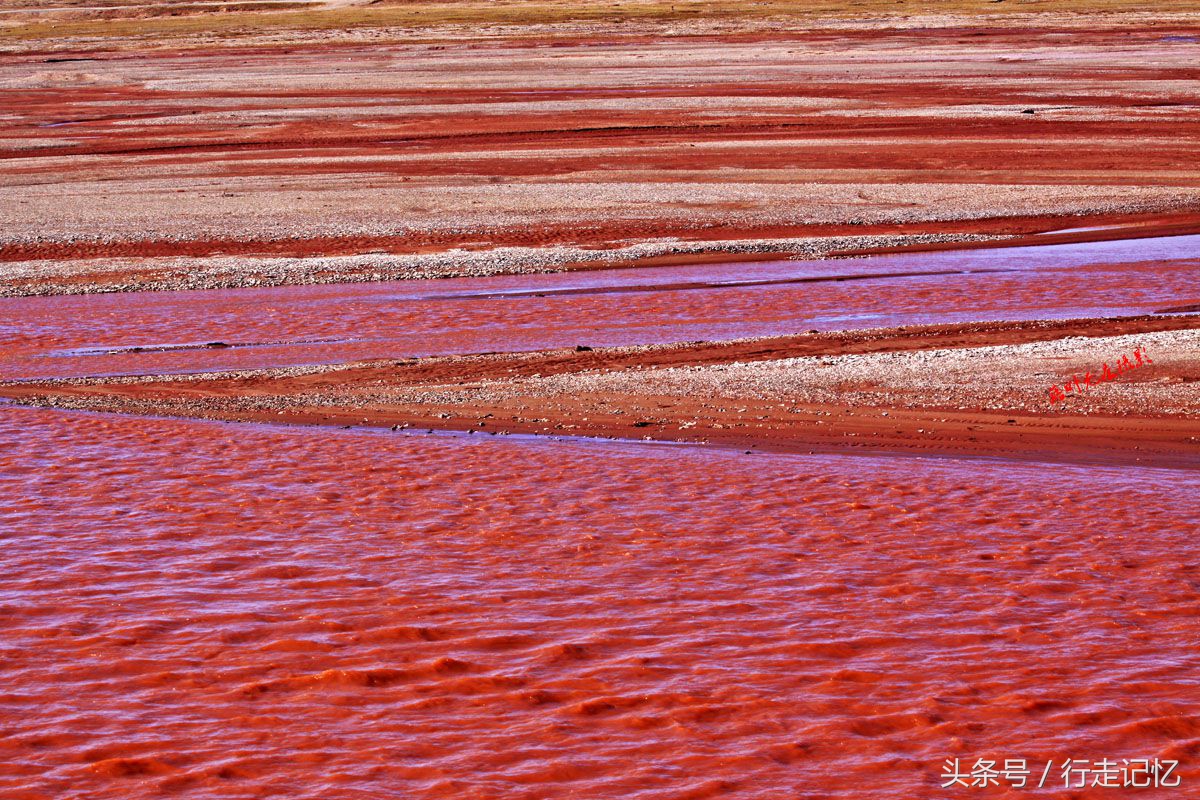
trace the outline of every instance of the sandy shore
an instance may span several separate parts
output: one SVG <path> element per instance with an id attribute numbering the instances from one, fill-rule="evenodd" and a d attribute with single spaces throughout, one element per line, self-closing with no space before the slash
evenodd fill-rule
<path id="1" fill-rule="evenodd" d="M 147 377 L 11 384 L 0 387 L 0 396 L 35 405 L 232 420 L 470 431 L 485 434 L 526 433 L 681 441 L 783 451 L 850 450 L 1200 468 L 1200 316 L 923 326 L 709 343 L 449 357 L 180 377 Z M 1139 347 L 1153 361 L 1054 403 L 1048 389 L 1113 364 Z"/>

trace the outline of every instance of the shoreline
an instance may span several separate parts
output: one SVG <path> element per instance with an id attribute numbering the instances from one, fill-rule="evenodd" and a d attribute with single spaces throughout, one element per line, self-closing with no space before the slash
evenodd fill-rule
<path id="1" fill-rule="evenodd" d="M 442 357 L 246 372 L 0 384 L 0 396 L 28 405 L 224 420 L 330 426 L 374 427 L 689 442 L 770 452 L 886 452 L 1096 464 L 1135 464 L 1200 470 L 1200 402 L 1188 406 L 1200 373 L 1200 315 L 922 326 L 718 342 Z M 1132 341 L 1151 341 L 1155 363 L 1057 409 L 1031 400 L 1046 391 L 1036 378 L 1011 373 L 1012 365 L 1035 360 L 1039 369 L 1062 360 L 1063 346 L 1088 354 L 1129 347 Z M 922 360 L 920 380 L 940 375 L 955 384 L 960 366 L 976 376 L 1003 370 L 1018 393 L 990 408 L 994 399 L 973 390 L 934 403 L 925 389 L 888 364 L 903 366 L 906 358 Z M 761 390 L 779 379 L 815 374 L 851 358 L 856 372 L 893 368 L 894 384 L 875 389 L 841 386 L 838 379 L 817 378 L 799 392 Z M 665 390 L 670 381 L 709 381 L 710 391 Z M 1192 412 L 1171 412 L 1168 397 Z"/>

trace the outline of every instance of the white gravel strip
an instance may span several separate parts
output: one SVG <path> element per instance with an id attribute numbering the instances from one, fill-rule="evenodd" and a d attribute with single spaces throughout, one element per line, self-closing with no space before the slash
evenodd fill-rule
<path id="1" fill-rule="evenodd" d="M 125 258 L 0 262 L 0 296 L 23 296 L 33 294 L 78 294 L 153 289 L 170 290 L 318 284 L 323 283 L 477 277 L 504 274 L 528 274 L 560 271 L 569 265 L 596 262 L 630 262 L 654 256 L 726 252 L 730 254 L 772 252 L 785 253 L 799 259 L 818 259 L 835 250 L 894 246 L 953 241 L 983 241 L 1004 238 L 995 236 L 922 234 L 909 236 L 836 237 L 706 242 L 655 240 L 607 250 L 572 247 L 502 247 L 485 250 L 448 250 L 440 253 L 409 255 L 372 254 L 302 258 L 277 257 Z M 152 270 L 164 276 L 117 283 L 104 278 L 106 274 L 123 273 L 130 270 Z M 82 284 L 69 278 L 91 278 Z M 28 281 L 37 281 L 35 288 L 23 284 Z"/>
<path id="2" fill-rule="evenodd" d="M 738 399 L 785 400 L 803 404 L 841 403 L 848 406 L 965 408 L 1099 414 L 1116 413 L 1133 406 L 1163 415 L 1200 418 L 1200 381 L 1154 376 L 1156 368 L 1179 375 L 1200 353 L 1200 331 L 1188 330 L 1105 337 L 1074 337 L 1027 344 L 798 358 L 713 365 L 565 374 L 512 381 L 484 382 L 477 388 L 450 387 L 433 393 L 401 393 L 410 400 L 423 396 L 432 402 L 474 403 L 491 398 L 522 396 L 545 398 L 593 393 Z M 1104 362 L 1115 368 L 1117 359 L 1140 346 L 1155 364 L 1129 371 L 1056 404 L 1051 404 L 1048 387 L 1089 371 L 1098 379 Z"/>

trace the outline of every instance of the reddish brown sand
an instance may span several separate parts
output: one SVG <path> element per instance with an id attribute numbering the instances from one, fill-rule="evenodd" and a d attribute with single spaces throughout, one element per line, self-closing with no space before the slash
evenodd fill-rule
<path id="1" fill-rule="evenodd" d="M 1085 17 L 1070 14 L 848 23 L 826 19 L 654 22 L 635 27 L 566 21 L 542 30 L 487 25 L 406 32 L 357 30 L 286 43 L 243 31 L 228 41 L 180 34 L 145 50 L 126 37 L 46 40 L 17 30 L 0 53 L 7 114 L 0 124 L 0 187 L 12 201 L 0 207 L 0 276 L 21 294 L 189 286 L 238 284 L 237 275 L 209 276 L 206 257 L 263 255 L 307 258 L 375 253 L 379 264 L 312 264 L 282 280 L 308 282 L 406 276 L 383 257 L 464 251 L 460 267 L 442 267 L 445 274 L 569 268 L 685 253 L 800 252 L 831 237 L 872 237 L 870 241 L 826 242 L 819 252 L 913 245 L 916 237 L 1018 236 L 1066 228 L 1119 227 L 1127 230 L 1069 233 L 1078 239 L 1200 230 L 1200 122 L 1194 112 L 1200 76 L 1190 44 L 1200 21 L 1176 13 Z M 467 261 L 487 251 L 497 256 L 484 266 Z M 636 244 L 654 245 L 650 252 L 619 253 Z M 167 268 L 152 257 L 183 258 Z"/>

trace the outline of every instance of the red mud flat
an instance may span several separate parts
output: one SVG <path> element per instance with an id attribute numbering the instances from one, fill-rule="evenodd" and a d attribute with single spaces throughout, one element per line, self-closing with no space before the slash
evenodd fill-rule
<path id="1" fill-rule="evenodd" d="M 228 42 L 205 40 L 151 47 L 130 36 L 57 42 L 52 53 L 39 37 L 9 39 L 0 66 L 7 113 L 0 123 L 0 188 L 11 202 L 0 204 L 0 263 L 40 265 L 30 272 L 0 270 L 0 279 L 26 293 L 188 287 L 189 266 L 156 275 L 154 263 L 108 272 L 104 259 L 185 258 L 198 273 L 214 255 L 313 258 L 371 253 L 497 252 L 489 272 L 518 269 L 506 247 L 559 253 L 547 270 L 612 265 L 622 247 L 653 243 L 652 258 L 676 258 L 681 253 L 796 253 L 803 242 L 845 235 L 878 239 L 834 249 L 863 251 L 912 244 L 913 237 L 961 240 L 1106 226 L 1126 233 L 1077 231 L 1061 241 L 1200 230 L 1199 73 L 1189 37 L 1200 35 L 1200 18 L 1146 13 L 1089 19 L 1073 15 L 1015 15 L 992 19 L 942 17 L 932 26 L 897 18 L 867 25 L 822 18 L 782 27 L 759 19 L 724 19 L 719 28 L 680 19 L 660 27 L 566 24 L 533 32 L 520 26 L 388 31 L 281 42 L 278 34 L 256 43 L 252 25 Z M 295 282 L 371 280 L 378 268 L 312 265 L 285 278 Z M 240 285 L 236 273 L 206 285 Z"/>
<path id="2" fill-rule="evenodd" d="M 249 421 L 457 430 L 491 434 L 524 433 L 682 441 L 790 452 L 846 450 L 1200 468 L 1200 360 L 1196 359 L 1200 316 L 924 326 L 727 342 L 451 357 L 353 364 L 336 367 L 190 376 L 33 382 L 0 386 L 0 396 L 36 405 Z M 1154 358 L 1154 364 L 1068 404 L 1053 404 L 1046 388 L 1114 359 L 1133 342 L 1140 342 Z"/>

